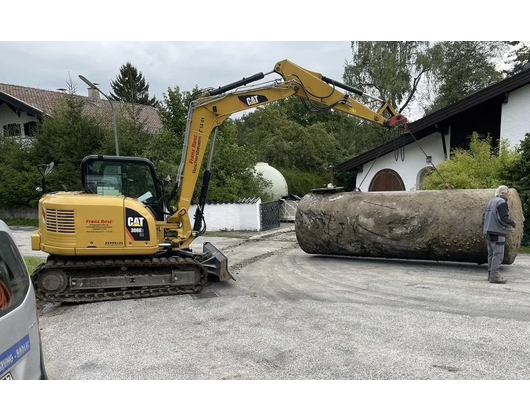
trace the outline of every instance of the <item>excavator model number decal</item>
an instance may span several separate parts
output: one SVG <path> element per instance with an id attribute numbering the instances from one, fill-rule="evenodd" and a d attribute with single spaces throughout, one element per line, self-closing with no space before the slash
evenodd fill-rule
<path id="1" fill-rule="evenodd" d="M 127 208 L 126 211 L 126 225 L 128 236 L 131 241 L 149 241 L 150 239 L 149 228 L 143 216 L 134 210 Z"/>

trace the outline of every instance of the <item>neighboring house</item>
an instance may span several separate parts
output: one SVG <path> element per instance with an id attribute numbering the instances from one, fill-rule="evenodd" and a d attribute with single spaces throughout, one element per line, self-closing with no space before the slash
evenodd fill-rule
<path id="1" fill-rule="evenodd" d="M 9 137 L 16 137 L 23 141 L 32 139 L 36 132 L 38 122 L 42 121 L 43 115 L 52 115 L 53 108 L 65 99 L 65 93 L 14 85 L 0 83 L 0 136 Z M 116 114 L 127 118 L 131 115 L 135 115 L 144 125 L 147 132 L 153 134 L 162 130 L 162 123 L 158 110 L 150 106 L 112 101 Z M 111 105 L 106 99 L 100 98 L 98 90 L 89 89 L 89 97 L 74 95 L 85 103 L 83 110 L 88 115 L 106 119 L 110 123 L 112 114 Z"/>
<path id="2" fill-rule="evenodd" d="M 525 70 L 513 76 L 505 79 L 447 107 L 426 116 L 409 124 L 409 128 L 417 141 L 408 133 L 338 165 L 337 169 L 343 172 L 357 172 L 356 185 L 363 191 L 385 191 L 418 190 L 427 173 L 433 168 L 432 164 L 437 165 L 449 158 L 455 149 L 468 149 L 473 131 L 477 132 L 480 138 L 485 138 L 489 134 L 497 147 L 499 139 L 508 139 L 511 147 L 519 145 L 530 130 L 530 70 Z"/>

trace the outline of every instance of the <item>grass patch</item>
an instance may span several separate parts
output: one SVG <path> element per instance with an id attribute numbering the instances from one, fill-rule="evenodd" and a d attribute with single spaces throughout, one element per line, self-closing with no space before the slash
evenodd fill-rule
<path id="1" fill-rule="evenodd" d="M 35 270 L 41 263 L 45 262 L 45 259 L 41 258 L 31 257 L 24 257 L 24 260 L 28 268 L 28 270 L 31 276 Z"/>
<path id="2" fill-rule="evenodd" d="M 530 254 L 530 246 L 521 246 L 520 251 L 519 249 L 519 253 L 524 254 Z"/>
<path id="3" fill-rule="evenodd" d="M 9 226 L 29 226 L 38 227 L 39 221 L 38 219 L 24 219 L 21 218 L 17 219 L 12 219 L 4 220 L 5 223 Z"/>

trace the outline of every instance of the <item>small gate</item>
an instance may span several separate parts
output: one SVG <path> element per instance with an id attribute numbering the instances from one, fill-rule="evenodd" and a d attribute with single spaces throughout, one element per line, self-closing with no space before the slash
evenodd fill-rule
<path id="1" fill-rule="evenodd" d="M 260 204 L 260 214 L 261 230 L 266 230 L 278 227 L 280 227 L 280 211 L 281 203 L 278 199 L 278 201 L 265 202 Z"/>

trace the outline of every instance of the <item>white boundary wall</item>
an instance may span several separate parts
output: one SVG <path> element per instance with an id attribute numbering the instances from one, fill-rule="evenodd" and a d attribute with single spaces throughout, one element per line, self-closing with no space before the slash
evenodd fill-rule
<path id="1" fill-rule="evenodd" d="M 261 201 L 259 198 L 255 203 L 233 204 L 205 204 L 204 216 L 206 223 L 207 231 L 225 231 L 238 230 L 261 231 L 260 216 L 260 207 Z M 194 217 L 196 209 L 196 205 L 192 205 L 189 210 L 192 227 L 194 223 Z"/>
<path id="2" fill-rule="evenodd" d="M 261 231 L 260 214 L 260 208 L 261 200 L 258 199 L 255 203 L 237 204 L 206 204 L 205 209 L 205 217 L 208 231 L 242 230 L 257 231 Z M 4 208 L 0 207 L 0 219 L 24 218 L 33 219 L 38 219 L 37 209 L 17 207 Z M 190 206 L 190 218 L 193 227 L 196 205 Z"/>

